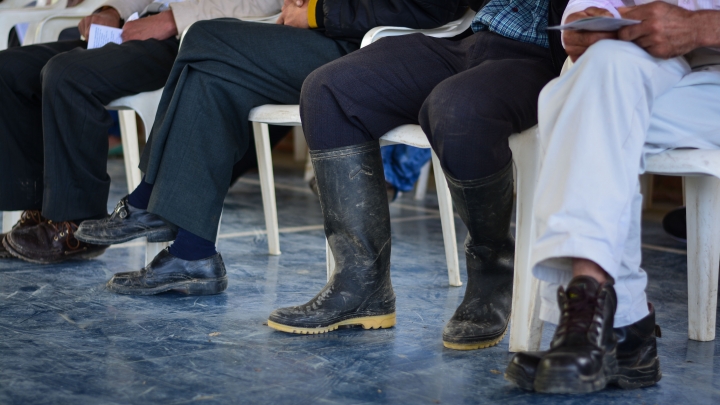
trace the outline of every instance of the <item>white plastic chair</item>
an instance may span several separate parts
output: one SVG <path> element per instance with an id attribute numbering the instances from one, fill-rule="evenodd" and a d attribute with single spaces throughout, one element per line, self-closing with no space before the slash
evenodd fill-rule
<path id="1" fill-rule="evenodd" d="M 0 50 L 6 49 L 7 45 L 9 32 L 14 25 L 21 23 L 31 23 L 23 45 L 35 43 L 47 42 L 58 39 L 56 35 L 50 39 L 44 38 L 41 40 L 36 37 L 36 33 L 37 25 L 48 18 L 60 15 L 78 17 L 76 24 L 64 25 L 61 29 L 76 26 L 79 19 L 90 14 L 95 10 L 104 4 L 107 0 L 85 0 L 81 3 L 71 8 L 66 8 L 69 0 L 58 0 L 54 2 L 47 0 L 38 0 L 35 7 L 24 7 L 24 5 L 31 2 L 31 0 L 12 0 L 13 5 L 19 5 L 19 7 L 0 7 Z"/>
<path id="2" fill-rule="evenodd" d="M 715 339 L 718 286 L 720 267 L 720 150 L 677 149 L 650 156 L 646 161 L 646 173 L 641 178 L 641 183 L 650 179 L 652 174 L 683 177 L 686 206 L 688 289 L 688 337 L 697 341 L 711 341 Z M 534 241 L 534 231 L 532 227 L 532 202 L 539 169 L 539 157 L 537 153 L 537 127 L 527 131 L 536 131 L 534 136 L 511 137 L 511 146 L 516 164 L 520 162 L 527 167 L 523 172 L 527 187 L 522 189 L 518 184 L 517 203 L 518 207 L 517 232 L 518 236 L 516 252 L 512 323 L 513 327 L 510 337 L 510 351 L 539 350 L 542 331 L 542 322 L 539 318 L 538 281 L 533 277 L 529 259 L 531 246 Z M 533 142 L 533 145 L 516 145 L 513 149 L 513 142 Z M 573 65 L 568 58 L 563 69 L 563 73 Z M 651 188 L 644 184 L 642 191 L 646 194 Z M 528 154 L 518 160 L 518 152 Z M 518 169 L 518 181 L 522 177 Z M 522 246 L 521 256 L 517 250 Z M 521 219 L 520 212 L 524 213 Z"/>
<path id="3" fill-rule="evenodd" d="M 264 105 L 252 109 L 249 115 L 249 121 L 253 123 L 254 136 L 256 148 L 268 239 L 268 248 L 271 255 L 280 255 L 277 212 L 268 125 L 295 126 L 301 126 L 299 111 L 299 105 Z M 383 37 L 403 35 L 413 33 L 422 33 L 426 35 L 440 38 L 457 36 L 469 28 L 475 13 L 469 9 L 463 18 L 436 29 L 418 30 L 400 27 L 377 27 L 367 32 L 362 41 L 361 46 L 366 46 Z M 454 222 L 453 229 L 452 243 L 455 253 L 447 256 L 450 284 L 457 286 L 461 285 L 458 266 L 451 263 L 457 263 L 457 249 L 454 236 Z M 332 271 L 331 267 L 333 262 L 329 256 L 328 261 L 328 279 Z M 446 241 L 446 247 L 450 244 Z"/>

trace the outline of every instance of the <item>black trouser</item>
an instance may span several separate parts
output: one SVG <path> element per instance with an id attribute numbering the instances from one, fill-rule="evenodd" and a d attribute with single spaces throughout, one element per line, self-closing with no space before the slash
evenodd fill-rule
<path id="1" fill-rule="evenodd" d="M 446 173 L 460 180 L 476 179 L 495 173 L 506 166 L 512 158 L 507 137 L 537 124 L 537 101 L 541 88 L 555 76 L 549 49 L 512 40 L 493 33 L 481 32 L 459 41 L 432 38 L 419 34 L 386 38 L 353 54 L 322 67 L 308 77 L 302 89 L 301 110 L 303 126 L 309 147 L 314 150 L 349 146 L 376 140 L 392 129 L 405 124 L 421 124 Z"/>
<path id="2" fill-rule="evenodd" d="M 159 89 L 165 84 L 178 50 L 178 42 L 175 38 L 166 40 L 131 41 L 120 45 L 110 44 L 98 49 L 86 50 L 84 41 L 65 41 L 10 49 L 0 53 L 0 168 L 0 211 L 11 210 L 42 209 L 44 216 L 55 221 L 72 220 L 100 216 L 107 213 L 107 203 L 110 181 L 107 171 L 108 133 L 112 120 L 104 106 L 113 100 L 125 96 Z"/>
<path id="3" fill-rule="evenodd" d="M 219 218 L 234 164 L 245 155 L 252 132 L 248 117 L 250 109 L 265 104 L 298 104 L 303 80 L 315 69 L 358 48 L 355 44 L 326 37 L 322 32 L 272 24 L 253 23 L 227 19 L 195 22 L 185 37 L 182 48 L 165 87 L 149 142 L 142 155 L 141 166 L 149 183 L 154 184 L 148 210 L 207 240 L 215 240 Z"/>

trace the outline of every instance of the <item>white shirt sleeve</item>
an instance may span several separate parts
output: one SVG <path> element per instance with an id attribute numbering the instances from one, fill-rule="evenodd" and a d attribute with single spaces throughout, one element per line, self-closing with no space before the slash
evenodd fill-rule
<path id="1" fill-rule="evenodd" d="M 621 18 L 616 8 L 625 6 L 621 0 L 570 0 L 566 8 L 562 18 L 562 24 L 565 24 L 566 18 L 571 14 L 582 11 L 590 7 L 602 8 L 611 12 L 616 18 Z"/>

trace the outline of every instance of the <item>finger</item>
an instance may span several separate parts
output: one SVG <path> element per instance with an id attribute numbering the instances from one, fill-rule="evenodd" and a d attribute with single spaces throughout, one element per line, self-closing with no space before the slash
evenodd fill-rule
<path id="1" fill-rule="evenodd" d="M 304 0 L 296 0 L 295 5 L 298 7 L 302 7 L 304 3 Z"/>
<path id="2" fill-rule="evenodd" d="M 612 13 L 609 11 L 603 8 L 593 7 L 591 7 L 585 10 L 585 11 L 587 15 L 593 17 L 604 16 L 613 17 Z"/>
<path id="3" fill-rule="evenodd" d="M 573 62 L 574 62 L 588 49 L 584 47 L 580 47 L 570 46 L 571 47 L 566 47 L 566 52 Z"/>
<path id="4" fill-rule="evenodd" d="M 276 24 L 284 25 L 284 15 L 281 14 L 276 22 Z"/>
<path id="5" fill-rule="evenodd" d="M 618 38 L 625 41 L 633 41 L 641 37 L 649 34 L 650 29 L 650 25 L 644 21 L 639 24 L 629 25 L 631 26 L 622 27 L 618 32 Z"/>
<path id="6" fill-rule="evenodd" d="M 565 22 L 566 24 L 580 19 L 587 18 L 588 14 L 583 11 L 579 12 L 578 12 L 571 14 L 567 17 Z"/>

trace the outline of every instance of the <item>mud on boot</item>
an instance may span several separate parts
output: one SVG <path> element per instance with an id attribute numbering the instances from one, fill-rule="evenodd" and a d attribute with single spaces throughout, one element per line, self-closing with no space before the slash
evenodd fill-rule
<path id="1" fill-rule="evenodd" d="M 375 141 L 359 145 L 334 149 L 310 152 L 316 176 L 326 236 L 335 260 L 335 272 L 328 283 L 312 300 L 302 305 L 275 310 L 269 317 L 268 326 L 284 332 L 304 334 L 313 334 L 330 332 L 342 326 L 361 326 L 366 329 L 388 328 L 395 325 L 395 298 L 390 277 L 390 232 L 389 211 L 379 144 Z"/>
<path id="2" fill-rule="evenodd" d="M 512 162 L 497 173 L 477 180 L 457 180 L 445 173 L 456 210 L 469 230 L 465 245 L 468 280 L 464 299 L 443 330 L 443 343 L 445 347 L 457 350 L 471 350 L 489 347 L 498 344 L 506 334 L 511 311 L 513 282 L 514 240 L 510 232 L 510 224 L 513 206 L 513 188 Z"/>

